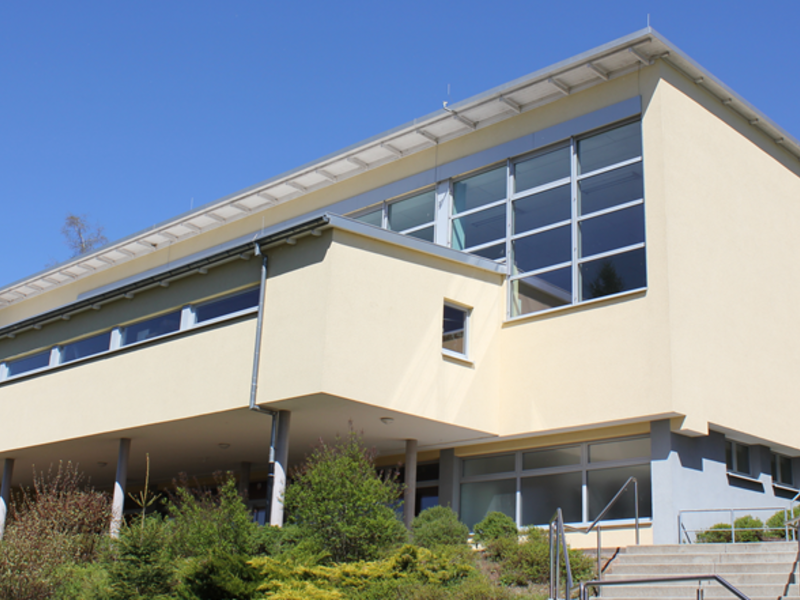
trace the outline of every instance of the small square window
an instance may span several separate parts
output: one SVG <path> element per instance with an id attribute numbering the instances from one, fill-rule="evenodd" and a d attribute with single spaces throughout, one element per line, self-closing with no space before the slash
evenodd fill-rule
<path id="1" fill-rule="evenodd" d="M 728 471 L 746 475 L 750 475 L 750 459 L 749 446 L 731 441 L 726 441 L 726 464 Z"/>
<path id="2" fill-rule="evenodd" d="M 445 303 L 443 313 L 443 327 L 442 344 L 443 352 L 456 355 L 463 357 L 467 356 L 467 331 L 469 311 L 465 308 Z"/>

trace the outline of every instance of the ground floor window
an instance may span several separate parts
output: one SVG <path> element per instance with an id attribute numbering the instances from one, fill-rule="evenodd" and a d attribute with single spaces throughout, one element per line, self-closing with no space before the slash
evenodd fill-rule
<path id="1" fill-rule="evenodd" d="M 561 508 L 566 521 L 572 523 L 588 523 L 594 520 L 630 476 L 637 477 L 639 492 L 639 517 L 648 518 L 652 516 L 650 458 L 650 439 L 646 436 L 567 445 L 542 449 L 462 459 L 460 498 L 461 520 L 471 528 L 491 511 L 503 512 L 515 520 L 519 526 L 546 525 L 557 509 Z M 635 511 L 634 493 L 631 488 L 606 515 L 607 520 L 633 519 Z"/>

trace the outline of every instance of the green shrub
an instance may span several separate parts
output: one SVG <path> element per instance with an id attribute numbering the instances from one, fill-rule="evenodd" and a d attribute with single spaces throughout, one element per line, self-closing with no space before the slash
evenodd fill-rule
<path id="1" fill-rule="evenodd" d="M 513 519 L 501 512 L 494 511 L 487 514 L 485 518 L 475 525 L 473 532 L 474 533 L 473 540 L 477 543 L 485 545 L 496 540 L 506 538 L 512 538 L 518 536 L 518 529 Z"/>
<path id="2" fill-rule="evenodd" d="M 418 516 L 414 518 L 411 525 L 412 537 L 415 544 L 423 547 L 430 548 L 441 545 L 466 545 L 469 535 L 469 530 L 467 526 L 459 521 L 458 516 L 451 508 L 442 506 L 435 506 L 422 511 Z"/>
<path id="3" fill-rule="evenodd" d="M 764 525 L 762 521 L 749 515 L 738 518 L 734 521 L 736 542 L 757 542 L 762 541 L 765 537 Z M 696 539 L 697 543 L 727 543 L 731 542 L 731 528 L 730 524 L 724 523 L 718 523 L 708 529 L 697 534 Z"/>
<path id="4" fill-rule="evenodd" d="M 259 571 L 248 562 L 248 557 L 236 554 L 221 553 L 206 558 L 192 559 L 188 560 L 182 570 L 176 596 L 182 600 L 248 600 L 253 599 L 260 581 Z"/>
<path id="5" fill-rule="evenodd" d="M 786 538 L 785 523 L 786 512 L 782 510 L 775 513 L 767 520 L 766 525 L 767 529 L 764 535 L 770 539 L 782 539 Z M 790 520 L 800 516 L 800 506 L 796 506 L 792 511 L 792 514 Z"/>
<path id="6" fill-rule="evenodd" d="M 391 506 L 398 502 L 403 487 L 393 478 L 381 478 L 374 469 L 374 452 L 365 449 L 358 434 L 352 431 L 345 438 L 338 437 L 332 444 L 322 443 L 313 450 L 300 468 L 295 471 L 285 493 L 284 503 L 291 522 L 297 525 L 305 537 L 329 554 L 331 560 L 335 562 L 375 559 L 406 539 L 407 533 Z"/>

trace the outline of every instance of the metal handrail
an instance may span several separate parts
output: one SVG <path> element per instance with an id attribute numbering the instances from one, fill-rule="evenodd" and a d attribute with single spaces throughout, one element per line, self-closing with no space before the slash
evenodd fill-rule
<path id="1" fill-rule="evenodd" d="M 686 529 L 683 518 L 685 514 L 696 513 L 727 513 L 730 518 L 730 526 L 731 542 L 737 543 L 736 536 L 736 532 L 753 531 L 776 531 L 781 529 L 772 527 L 736 527 L 736 514 L 764 512 L 769 511 L 784 511 L 784 539 L 789 540 L 790 527 L 795 519 L 789 520 L 793 512 L 793 506 L 795 499 L 800 498 L 800 492 L 790 503 L 789 507 L 783 506 L 776 506 L 729 508 L 687 509 L 680 510 L 678 513 L 678 544 L 683 543 L 683 539 L 679 533 L 682 529 L 689 544 L 696 543 L 691 540 L 689 533 L 697 533 L 708 529 Z"/>
<path id="2" fill-rule="evenodd" d="M 564 532 L 567 528 L 571 531 L 587 534 L 597 527 L 597 568 L 598 578 L 602 578 L 601 561 L 601 529 L 598 525 L 603 518 L 626 490 L 630 484 L 634 484 L 635 545 L 640 545 L 639 499 L 638 492 L 638 479 L 634 476 L 630 476 L 603 509 L 595 520 L 587 528 L 580 528 L 564 525 L 561 508 L 558 508 L 550 520 L 549 526 L 550 558 L 550 598 L 555 600 L 558 598 L 560 567 L 558 553 L 560 549 L 559 545 L 563 543 L 563 549 L 565 564 L 567 571 L 567 597 L 572 589 L 572 579 L 571 570 Z M 554 544 L 553 532 L 554 524 L 556 528 L 556 543 Z"/>
<path id="3" fill-rule="evenodd" d="M 691 576 L 669 576 L 653 578 L 620 579 L 618 580 L 599 580 L 580 583 L 580 587 L 579 600 L 588 600 L 588 588 L 615 585 L 628 585 L 639 584 L 662 583 L 685 581 L 701 581 L 706 580 L 715 581 L 727 589 L 741 600 L 750 600 L 750 598 L 722 577 L 718 575 L 695 575 Z"/>

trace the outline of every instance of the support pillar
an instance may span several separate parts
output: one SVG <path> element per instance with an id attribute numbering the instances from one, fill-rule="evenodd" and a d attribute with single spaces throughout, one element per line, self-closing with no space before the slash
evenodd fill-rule
<path id="1" fill-rule="evenodd" d="M 277 412 L 276 438 L 273 443 L 274 449 L 274 455 L 270 469 L 271 483 L 270 487 L 271 491 L 269 508 L 270 512 L 269 523 L 274 526 L 282 526 L 284 518 L 283 498 L 286 485 L 286 474 L 288 458 L 291 411 L 282 410 Z"/>
<path id="2" fill-rule="evenodd" d="M 417 451 L 418 442 L 414 439 L 406 439 L 405 460 L 405 483 L 403 513 L 405 526 L 410 529 L 414 516 L 416 500 Z"/>
<path id="3" fill-rule="evenodd" d="M 130 446 L 131 440 L 128 438 L 121 438 L 120 441 L 115 481 L 112 505 L 112 514 L 110 528 L 110 535 L 115 538 L 119 536 L 119 532 L 122 522 L 126 490 Z"/>
<path id="4" fill-rule="evenodd" d="M 0 541 L 3 537 L 10 499 L 10 490 L 13 472 L 14 463 L 14 459 L 10 458 L 5 458 L 2 480 L 2 484 L 0 488 Z"/>
<path id="5" fill-rule="evenodd" d="M 460 497 L 459 474 L 459 460 L 455 455 L 454 448 L 440 450 L 439 459 L 439 505 L 444 506 L 448 506 L 458 514 L 460 509 L 459 504 Z"/>
<path id="6" fill-rule="evenodd" d="M 249 500 L 249 492 L 251 472 L 251 462 L 242 462 L 240 466 L 240 472 L 238 486 L 239 495 L 245 500 Z"/>

